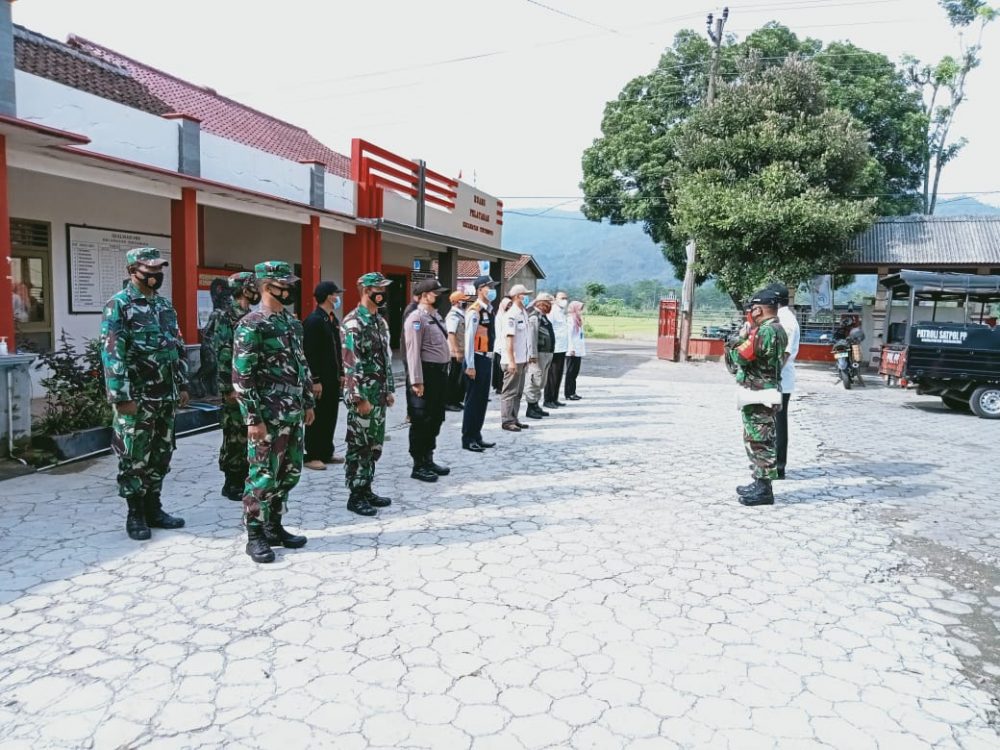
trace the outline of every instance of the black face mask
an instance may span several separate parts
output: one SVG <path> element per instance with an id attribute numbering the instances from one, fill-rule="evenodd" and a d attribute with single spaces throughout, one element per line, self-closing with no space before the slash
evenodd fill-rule
<path id="1" fill-rule="evenodd" d="M 162 286 L 164 278 L 164 271 L 152 272 L 136 271 L 136 274 L 141 281 L 147 286 L 152 289 L 157 289 Z"/>
<path id="2" fill-rule="evenodd" d="M 296 291 L 294 287 L 285 288 L 281 288 L 271 285 L 273 286 L 269 286 L 269 291 L 282 305 L 287 306 L 294 304 L 296 296 Z"/>
<path id="3" fill-rule="evenodd" d="M 259 303 L 261 299 L 260 291 L 253 289 L 248 289 L 244 292 L 244 296 L 248 301 L 251 305 L 255 305 Z"/>
<path id="4" fill-rule="evenodd" d="M 383 308 L 386 303 L 386 294 L 379 292 L 370 294 L 370 298 L 375 305 L 379 308 Z"/>

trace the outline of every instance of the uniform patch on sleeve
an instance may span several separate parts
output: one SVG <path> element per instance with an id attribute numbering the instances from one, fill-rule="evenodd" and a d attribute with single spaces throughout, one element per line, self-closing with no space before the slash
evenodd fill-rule
<path id="1" fill-rule="evenodd" d="M 419 330 L 421 326 L 421 324 L 418 320 L 413 323 L 413 329 L 415 330 Z"/>

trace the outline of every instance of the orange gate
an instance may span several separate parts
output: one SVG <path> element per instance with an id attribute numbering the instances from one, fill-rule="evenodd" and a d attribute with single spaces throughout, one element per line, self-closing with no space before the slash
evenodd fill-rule
<path id="1" fill-rule="evenodd" d="M 657 341 L 657 354 L 658 358 L 676 362 L 679 358 L 679 350 L 680 342 L 678 332 L 679 309 L 680 303 L 677 299 L 664 299 L 660 301 L 658 334 Z"/>

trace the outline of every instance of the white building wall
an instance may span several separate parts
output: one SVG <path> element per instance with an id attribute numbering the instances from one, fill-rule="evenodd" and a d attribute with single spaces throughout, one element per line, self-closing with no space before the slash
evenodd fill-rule
<path id="1" fill-rule="evenodd" d="M 201 176 L 206 179 L 227 184 L 309 205 L 312 166 L 282 158 L 203 131 L 201 135 Z"/>
<path id="2" fill-rule="evenodd" d="M 326 171 L 324 178 L 324 207 L 328 210 L 354 216 L 356 194 L 356 186 L 354 182 Z"/>
<path id="3" fill-rule="evenodd" d="M 176 172 L 178 165 L 179 123 L 96 96 L 22 71 L 16 70 L 15 75 L 17 113 L 19 118 L 90 137 L 91 143 L 81 148 L 95 152 Z"/>

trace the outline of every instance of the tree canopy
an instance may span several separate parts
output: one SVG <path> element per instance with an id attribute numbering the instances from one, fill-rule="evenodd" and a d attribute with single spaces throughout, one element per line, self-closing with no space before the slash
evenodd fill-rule
<path id="1" fill-rule="evenodd" d="M 668 183 L 674 238 L 693 237 L 698 241 L 698 273 L 712 275 L 732 296 L 745 299 L 757 285 L 778 278 L 791 285 L 832 270 L 846 258 L 848 239 L 872 224 L 877 198 L 866 197 L 884 178 L 884 170 L 870 154 L 867 131 L 847 111 L 829 106 L 818 66 L 792 58 L 775 67 L 762 67 L 751 59 L 737 82 L 721 86 L 715 106 L 698 106 L 672 133 L 675 161 Z"/>
<path id="2" fill-rule="evenodd" d="M 593 220 L 607 219 L 614 224 L 640 222 L 681 275 L 685 269 L 684 236 L 678 233 L 677 201 L 672 194 L 678 157 L 676 132 L 704 102 L 712 46 L 702 35 L 687 29 L 678 33 L 654 70 L 627 83 L 616 99 L 606 104 L 601 135 L 583 154 L 584 215 Z M 914 91 L 906 74 L 884 55 L 864 50 L 846 42 L 824 45 L 815 39 L 801 39 L 785 26 L 771 23 L 738 42 L 729 36 L 721 48 L 719 70 L 722 81 L 737 85 L 746 73 L 746 61 L 753 55 L 757 72 L 783 66 L 790 55 L 814 63 L 813 76 L 826 107 L 845 109 L 866 130 L 873 161 L 865 166 L 864 180 L 854 182 L 864 191 L 855 196 L 860 202 L 873 197 L 875 212 L 885 215 L 910 213 L 921 205 L 921 180 L 925 155 L 926 118 L 919 93 Z M 715 271 L 710 266 L 699 264 L 700 280 Z M 768 179 L 778 178 L 772 170 Z"/>

